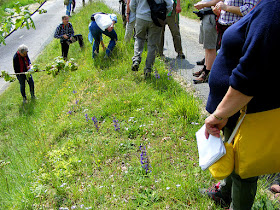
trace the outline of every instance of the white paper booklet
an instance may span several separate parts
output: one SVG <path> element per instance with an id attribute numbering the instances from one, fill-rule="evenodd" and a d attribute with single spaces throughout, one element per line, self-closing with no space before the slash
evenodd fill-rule
<path id="1" fill-rule="evenodd" d="M 223 142 L 221 138 L 218 138 L 214 136 L 210 135 L 208 139 L 206 139 L 205 134 L 205 123 L 200 129 L 200 130 L 196 132 L 196 136 L 198 149 L 199 155 L 199 165 L 203 171 L 204 170 L 205 170 L 226 154 L 226 150 Z"/>

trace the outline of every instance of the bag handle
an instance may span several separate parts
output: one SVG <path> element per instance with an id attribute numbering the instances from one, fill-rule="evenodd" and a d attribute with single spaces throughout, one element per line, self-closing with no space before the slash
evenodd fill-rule
<path id="1" fill-rule="evenodd" d="M 246 116 L 247 106 L 244 107 L 240 110 L 242 118 L 239 120 L 234 129 L 228 141 L 226 142 L 229 144 L 230 144 L 235 136 L 237 131 L 245 117 Z"/>

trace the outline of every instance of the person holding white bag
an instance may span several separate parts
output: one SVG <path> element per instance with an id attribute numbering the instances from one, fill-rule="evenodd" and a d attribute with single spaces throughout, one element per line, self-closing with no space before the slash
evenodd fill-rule
<path id="1" fill-rule="evenodd" d="M 239 111 L 246 106 L 247 108 L 246 114 L 248 117 L 257 114 L 266 114 L 272 111 L 279 113 L 280 103 L 279 98 L 274 94 L 280 91 L 279 85 L 264 78 L 265 73 L 277 74 L 278 70 L 273 65 L 272 60 L 277 59 L 278 55 L 274 52 L 280 48 L 280 40 L 278 36 L 280 32 L 280 1 L 276 0 L 260 0 L 253 10 L 236 23 L 231 26 L 225 31 L 222 41 L 221 49 L 214 62 L 209 79 L 209 83 L 210 91 L 206 108 L 211 115 L 205 119 L 205 135 L 207 139 L 210 134 L 219 138 L 222 129 L 226 140 L 229 138 L 237 122 L 239 115 Z M 218 184 L 214 188 L 203 191 L 212 199 L 226 205 L 235 210 L 243 209 L 248 210 L 252 208 L 257 188 L 257 184 L 258 176 L 241 177 L 240 171 L 236 170 L 240 167 L 235 164 L 235 169 L 231 175 Z M 268 132 L 279 137 L 280 132 L 279 129 L 269 129 L 276 126 L 279 114 L 272 117 L 270 123 L 263 127 L 263 130 L 259 128 L 254 130 L 249 138 L 243 140 L 252 143 L 250 147 L 255 148 L 259 145 L 257 139 L 257 134 Z M 270 136 L 266 135 L 263 140 L 267 145 L 272 142 L 272 138 L 268 139 L 264 139 Z M 249 159 L 254 159 L 253 155 L 246 158 L 242 159 L 242 164 Z M 264 152 L 264 147 L 262 151 L 255 155 L 260 157 Z M 256 163 L 255 168 L 260 166 Z M 239 142 L 237 137 L 236 142 Z M 272 147 L 271 152 L 274 152 Z M 259 162 L 263 161 L 260 158 Z M 246 130 L 244 129 L 244 136 Z"/>
<path id="2" fill-rule="evenodd" d="M 107 36 L 111 39 L 107 48 L 105 58 L 109 57 L 114 48 L 116 44 L 117 39 L 117 35 L 114 29 L 115 22 L 116 24 L 117 22 L 117 16 L 114 14 L 107 14 L 99 12 L 92 15 L 91 18 L 92 22 L 89 25 L 89 33 L 88 38 L 91 44 L 94 38 L 94 41 L 92 51 L 92 57 L 95 58 L 95 57 L 99 52 L 99 47 L 101 40 L 102 34 L 106 35 Z"/>

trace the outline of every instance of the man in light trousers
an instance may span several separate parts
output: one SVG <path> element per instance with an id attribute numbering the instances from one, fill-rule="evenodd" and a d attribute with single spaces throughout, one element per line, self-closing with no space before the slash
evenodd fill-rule
<path id="1" fill-rule="evenodd" d="M 136 23 L 135 27 L 136 33 L 136 37 L 134 47 L 134 55 L 132 59 L 133 62 L 132 67 L 132 71 L 138 71 L 139 66 L 141 62 L 141 57 L 144 47 L 145 41 L 147 35 L 147 42 L 148 52 L 146 60 L 146 63 L 144 71 L 145 78 L 149 78 L 151 74 L 153 63 L 154 63 L 158 45 L 160 40 L 159 37 L 162 31 L 162 27 L 159 27 L 154 24 L 151 17 L 151 11 L 147 0 L 131 0 L 130 5 L 130 10 L 136 13 Z M 158 3 L 166 2 L 167 14 L 172 11 L 173 5 L 173 0 L 153 0 Z"/>

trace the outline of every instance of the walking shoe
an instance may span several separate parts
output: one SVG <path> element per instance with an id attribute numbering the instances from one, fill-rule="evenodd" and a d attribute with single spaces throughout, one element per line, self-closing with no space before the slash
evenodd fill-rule
<path id="1" fill-rule="evenodd" d="M 200 76 L 193 80 L 195 85 L 196 84 L 204 83 L 208 82 L 209 73 L 205 71 L 203 71 Z"/>
<path id="2" fill-rule="evenodd" d="M 217 183 L 217 184 L 207 189 L 202 189 L 199 191 L 203 194 L 207 195 L 218 204 L 222 206 L 223 207 L 227 207 L 227 209 L 230 205 L 230 201 L 231 202 L 229 197 L 226 197 L 222 195 L 220 188 L 220 182 Z"/>
<path id="3" fill-rule="evenodd" d="M 144 70 L 144 79 L 150 79 L 151 77 L 151 69 L 147 68 L 145 69 Z"/>
<path id="4" fill-rule="evenodd" d="M 204 68 L 202 68 L 202 69 L 194 73 L 193 72 L 193 76 L 198 77 L 201 75 L 204 70 Z"/>
<path id="5" fill-rule="evenodd" d="M 204 65 L 205 63 L 205 59 L 204 57 L 201 61 L 197 61 L 196 64 L 199 65 Z"/>
<path id="6" fill-rule="evenodd" d="M 177 59 L 185 59 L 185 55 L 182 53 L 181 53 L 177 55 Z"/>
<path id="7" fill-rule="evenodd" d="M 132 64 L 131 70 L 134 71 L 138 71 L 139 67 L 139 63 L 140 62 L 136 61 Z"/>

